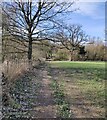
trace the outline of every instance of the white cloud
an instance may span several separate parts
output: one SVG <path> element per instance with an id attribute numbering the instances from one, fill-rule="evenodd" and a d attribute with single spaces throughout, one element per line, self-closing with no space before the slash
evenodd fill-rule
<path id="1" fill-rule="evenodd" d="M 86 2 L 106 2 L 106 0 L 59 0 L 57 1 L 64 2 L 69 2 L 73 1 Z M 54 0 L 49 0 L 52 1 Z"/>
<path id="2" fill-rule="evenodd" d="M 84 15 L 92 17 L 94 19 L 104 19 L 105 15 L 104 14 L 105 11 L 104 6 L 101 6 L 105 4 L 103 3 L 102 5 L 102 2 L 88 2 L 84 1 L 86 2 L 76 2 L 74 6 L 74 8 L 78 8 L 80 9 L 75 12 L 82 14 L 83 15 Z M 84 0 L 79 0 L 82 1 Z M 94 0 L 97 1 L 99 0 Z"/>
<path id="3" fill-rule="evenodd" d="M 75 1 L 75 4 L 73 5 L 73 9 L 78 8 L 79 8 L 79 10 L 75 12 L 82 14 L 82 15 L 86 15 L 92 17 L 94 19 L 104 19 L 105 15 L 104 14 L 105 10 L 99 9 L 99 7 L 100 3 L 104 2 L 103 3 L 107 0 L 46 0 L 49 1 L 53 1 L 66 2 L 70 2 Z M 2 0 L 5 1 L 15 1 L 13 0 Z M 39 0 L 31 0 L 36 2 Z M 21 0 L 24 1 L 28 1 L 26 0 Z"/>
<path id="4" fill-rule="evenodd" d="M 82 0 L 77 0 L 80 2 L 106 2 L 106 0 L 84 0 L 86 1 Z"/>

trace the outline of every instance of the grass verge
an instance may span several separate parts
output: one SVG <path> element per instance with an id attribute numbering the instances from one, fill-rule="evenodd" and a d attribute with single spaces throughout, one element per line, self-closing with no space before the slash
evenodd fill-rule
<path id="1" fill-rule="evenodd" d="M 71 116 L 71 111 L 70 110 L 68 101 L 65 99 L 65 95 L 63 89 L 63 85 L 59 85 L 56 80 L 53 80 L 51 84 L 51 88 L 53 89 L 54 93 L 53 94 L 55 99 L 55 103 L 58 105 L 57 109 L 58 107 L 57 111 L 58 109 L 58 116 L 64 118 L 70 118 Z"/>

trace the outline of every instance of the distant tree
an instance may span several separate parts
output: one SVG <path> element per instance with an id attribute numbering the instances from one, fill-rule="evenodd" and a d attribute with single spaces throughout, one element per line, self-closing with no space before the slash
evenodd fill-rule
<path id="1" fill-rule="evenodd" d="M 47 40 L 43 41 L 40 42 L 38 47 L 41 52 L 42 50 L 43 56 L 46 60 L 48 59 L 52 59 L 52 55 L 54 50 L 55 45 L 49 41 Z"/>
<path id="2" fill-rule="evenodd" d="M 84 58 L 87 52 L 85 49 L 85 46 L 81 46 L 80 45 L 78 54 L 81 56 L 82 60 L 86 60 Z"/>
<path id="3" fill-rule="evenodd" d="M 95 38 L 93 44 L 88 44 L 86 45 L 87 55 L 87 59 L 90 60 L 96 60 L 97 61 L 98 60 L 103 61 L 101 60 L 106 60 L 106 48 L 107 50 L 106 46 L 101 39 L 97 38 Z"/>
<path id="4" fill-rule="evenodd" d="M 85 44 L 87 41 L 88 43 L 88 37 L 84 32 L 82 29 L 82 26 L 73 24 L 74 25 L 66 26 L 65 26 L 61 28 L 59 28 L 56 34 L 56 39 L 58 39 L 64 47 L 68 50 L 70 54 L 70 59 L 69 57 L 70 62 L 72 60 L 74 60 L 74 51 L 77 50 L 79 51 L 79 54 L 84 55 L 85 55 L 86 51 L 85 53 L 85 47 L 82 45 Z"/>
<path id="5" fill-rule="evenodd" d="M 69 56 L 67 49 L 66 48 L 64 49 L 58 49 L 55 55 L 54 60 L 65 61 L 63 60 L 68 60 L 68 56 L 69 58 L 68 54 Z"/>

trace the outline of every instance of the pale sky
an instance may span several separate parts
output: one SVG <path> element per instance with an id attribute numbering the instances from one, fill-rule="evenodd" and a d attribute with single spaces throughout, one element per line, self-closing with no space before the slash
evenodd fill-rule
<path id="1" fill-rule="evenodd" d="M 74 24 L 79 24 L 83 26 L 83 30 L 86 31 L 86 32 L 88 35 L 102 38 L 105 38 L 105 2 L 100 2 L 105 0 L 92 0 L 95 1 L 101 1 L 99 2 L 77 2 L 74 6 L 75 9 L 76 7 L 80 9 L 78 10 L 75 12 L 74 12 L 66 18 L 67 23 L 69 24 L 76 23 Z M 82 1 L 84 0 L 79 0 Z M 85 0 L 88 1 L 90 0 Z"/>

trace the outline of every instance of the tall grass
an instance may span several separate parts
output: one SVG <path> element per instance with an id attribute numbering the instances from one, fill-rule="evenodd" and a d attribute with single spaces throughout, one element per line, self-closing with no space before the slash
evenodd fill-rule
<path id="1" fill-rule="evenodd" d="M 25 60 L 21 59 L 23 60 L 13 60 L 9 61 L 9 60 L 4 61 L 3 65 L 2 66 L 2 71 L 7 79 L 10 80 L 14 80 L 15 79 L 22 74 L 23 74 L 24 71 L 28 70 L 29 66 L 28 62 L 29 61 Z"/>
<path id="2" fill-rule="evenodd" d="M 30 61 L 33 62 L 32 64 L 29 64 L 29 61 L 25 59 L 20 59 L 22 60 L 10 60 L 10 61 L 8 60 L 4 61 L 2 65 L 2 73 L 3 71 L 2 80 L 2 96 L 3 106 L 9 106 L 10 104 L 15 102 L 15 99 L 12 97 L 11 90 L 12 87 L 16 87 L 14 86 L 16 82 L 18 79 L 18 78 L 20 79 L 22 75 L 23 75 L 28 71 L 33 69 L 31 69 L 33 64 L 33 63 L 35 64 L 38 62 L 34 61 Z"/>

